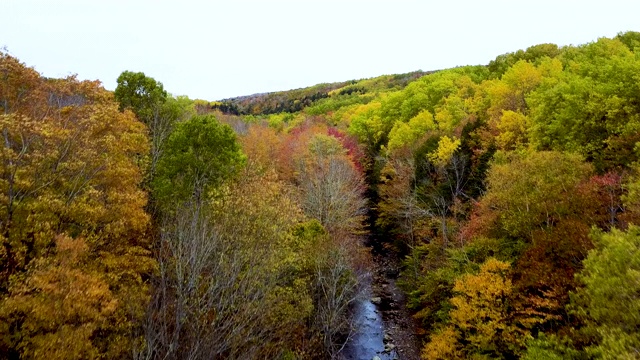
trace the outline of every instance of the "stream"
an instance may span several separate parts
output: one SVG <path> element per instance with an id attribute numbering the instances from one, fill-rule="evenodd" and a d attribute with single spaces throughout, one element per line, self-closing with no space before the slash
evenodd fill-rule
<path id="1" fill-rule="evenodd" d="M 355 332 L 341 353 L 340 358 L 345 360 L 420 360 L 421 339 L 416 335 L 416 325 L 411 312 L 407 309 L 405 295 L 398 287 L 396 282 L 399 271 L 398 262 L 388 256 L 374 254 L 373 264 L 370 275 L 363 283 L 363 295 L 354 303 L 353 311 Z"/>
<path id="2" fill-rule="evenodd" d="M 371 234 L 364 243 L 371 250 L 372 261 L 369 275 L 363 284 L 363 295 L 354 303 L 353 311 L 355 332 L 349 340 L 338 357 L 344 360 L 420 360 L 421 341 L 416 333 L 416 325 L 411 312 L 407 309 L 405 296 L 396 283 L 400 270 L 400 260 L 395 253 L 385 248 L 384 243 L 376 234 L 375 226 L 376 211 L 369 209 L 368 226 Z"/>
<path id="3" fill-rule="evenodd" d="M 398 358 L 394 345 L 390 343 L 390 337 L 385 333 L 381 314 L 373 300 L 379 303 L 380 298 L 372 298 L 371 288 L 368 284 L 365 294 L 356 304 L 354 308 L 354 316 L 356 331 L 352 338 L 345 347 L 342 353 L 343 360 L 394 360 Z"/>

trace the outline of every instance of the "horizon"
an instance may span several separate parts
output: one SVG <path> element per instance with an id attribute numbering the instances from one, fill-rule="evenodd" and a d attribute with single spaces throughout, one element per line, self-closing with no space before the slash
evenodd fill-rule
<path id="1" fill-rule="evenodd" d="M 433 71 L 468 65 L 486 65 L 497 56 L 543 43 L 552 43 L 562 46 L 583 44 L 623 32 L 640 30 L 634 15 L 640 12 L 640 2 L 615 0 L 604 6 L 597 1 L 555 3 L 548 0 L 514 5 L 506 1 L 494 1 L 482 4 L 466 0 L 443 4 L 431 4 L 410 0 L 394 2 L 328 1 L 289 2 L 285 1 L 261 2 L 257 1 L 213 2 L 190 0 L 177 5 L 168 1 L 139 0 L 134 2 L 87 3 L 80 0 L 64 0 L 54 3 L 38 0 L 5 0 L 6 21 L 0 22 L 0 47 L 46 77 L 59 78 L 75 74 L 82 80 L 100 80 L 106 89 L 114 91 L 118 75 L 126 70 L 144 73 L 162 83 L 170 94 L 211 101 L 304 88 L 313 85 L 371 78 L 417 71 Z"/>

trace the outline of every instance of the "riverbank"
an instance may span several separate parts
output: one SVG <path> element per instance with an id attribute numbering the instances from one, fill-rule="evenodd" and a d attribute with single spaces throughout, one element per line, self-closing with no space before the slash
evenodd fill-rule
<path id="1" fill-rule="evenodd" d="M 396 283 L 399 273 L 399 267 L 397 259 L 392 258 L 379 254 L 374 256 L 374 274 L 372 284 L 372 291 L 375 298 L 379 298 L 380 302 L 377 306 L 382 317 L 384 330 L 387 336 L 387 342 L 394 345 L 397 355 L 397 360 L 420 360 L 420 356 L 421 342 L 416 332 L 417 328 L 416 323 L 406 305 L 406 298 L 404 292 L 398 288 Z"/>

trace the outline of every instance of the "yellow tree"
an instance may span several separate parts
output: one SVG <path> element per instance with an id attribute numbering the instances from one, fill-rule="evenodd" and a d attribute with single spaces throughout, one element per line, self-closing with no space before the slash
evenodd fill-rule
<path id="1" fill-rule="evenodd" d="M 1 54 L 0 60 L 3 113 L 0 117 L 2 144 L 0 156 L 0 313 L 5 326 L 0 331 L 0 352 L 31 357 L 92 358 L 95 354 L 118 358 L 131 350 L 135 321 L 144 311 L 147 289 L 145 280 L 155 267 L 148 253 L 149 241 L 145 235 L 149 218 L 143 209 L 147 195 L 138 187 L 142 179 L 140 168 L 148 148 L 143 125 L 129 112 L 121 113 L 111 94 L 104 90 L 98 82 L 80 82 L 74 79 L 47 80 L 6 54 Z M 99 300 L 87 296 L 88 305 L 68 305 L 63 294 L 77 291 L 97 291 Z M 82 260 L 75 264 L 63 261 L 69 242 L 78 242 Z M 50 350 L 78 331 L 83 334 L 74 345 L 84 350 L 77 352 L 60 345 L 56 351 Z M 108 311 L 88 316 L 86 312 L 99 311 L 103 304 Z M 35 308 L 16 306 L 17 303 L 30 304 Z M 62 311 L 37 311 L 48 308 Z"/>
<path id="2" fill-rule="evenodd" d="M 116 313 L 118 306 L 122 306 L 100 272 L 95 269 L 87 270 L 87 266 L 91 267 L 88 247 L 84 239 L 72 239 L 61 234 L 55 241 L 56 253 L 51 256 L 40 258 L 31 262 L 29 271 L 25 281 L 15 283 L 11 288 L 11 295 L 3 302 L 0 314 L 4 319 L 10 319 L 20 313 L 26 318 L 18 324 L 20 331 L 9 335 L 22 338 L 17 349 L 7 349 L 10 353 L 18 349 L 23 357 L 39 359 L 86 359 L 99 358 L 101 352 L 93 343 L 91 339 L 97 331 L 109 327 L 109 319 L 119 318 Z M 2 333 L 9 332 L 12 329 L 3 328 Z"/>
<path id="3" fill-rule="evenodd" d="M 459 293 L 451 301 L 455 308 L 451 314 L 452 323 L 458 327 L 463 337 L 468 341 L 473 352 L 480 352 L 501 353 L 522 346 L 527 334 L 511 323 L 510 300 L 513 290 L 513 286 L 508 276 L 509 264 L 490 257 L 481 267 L 477 275 L 465 275 L 454 284 L 454 292 Z"/>
<path id="4" fill-rule="evenodd" d="M 279 155 L 282 145 L 282 140 L 273 128 L 259 125 L 255 125 L 250 127 L 246 135 L 239 139 L 242 145 L 243 151 L 248 156 L 248 167 L 259 167 L 262 171 L 266 171 L 274 169 L 280 169 L 280 173 L 284 173 L 282 169 L 284 166 L 283 161 L 279 161 Z"/>
<path id="5" fill-rule="evenodd" d="M 508 276 L 510 265 L 491 257 L 481 266 L 478 274 L 467 274 L 456 280 L 453 291 L 458 294 L 452 298 L 451 302 L 454 307 L 450 314 L 451 322 L 424 347 L 423 354 L 424 359 L 468 358 L 485 359 L 498 359 L 518 355 L 529 335 L 528 331 L 522 327 L 514 317 L 511 301 L 513 294 L 513 285 Z"/>
<path id="6" fill-rule="evenodd" d="M 500 80 L 485 81 L 482 86 L 486 99 L 486 113 L 489 119 L 488 125 L 492 135 L 496 137 L 496 143 L 500 149 L 511 150 L 528 143 L 528 132 L 530 127 L 529 108 L 527 101 L 528 95 L 534 91 L 545 81 L 558 75 L 562 70 L 562 64 L 557 60 L 546 59 L 537 66 L 525 60 L 520 60 L 507 70 Z"/>

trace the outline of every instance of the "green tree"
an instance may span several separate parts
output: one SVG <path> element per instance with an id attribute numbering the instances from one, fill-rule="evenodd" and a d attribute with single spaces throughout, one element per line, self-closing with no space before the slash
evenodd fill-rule
<path id="1" fill-rule="evenodd" d="M 599 172 L 604 172 L 620 166 L 627 166 L 638 158 L 633 150 L 635 145 L 640 139 L 640 86 L 638 81 L 640 70 L 640 62 L 637 56 L 619 40 L 601 39 L 596 42 L 569 50 L 561 57 L 564 67 L 563 72 L 549 78 L 527 96 L 527 103 L 530 107 L 530 140 L 537 150 L 549 150 L 577 152 L 593 163 Z"/>
<path id="2" fill-rule="evenodd" d="M 425 110 L 409 120 L 407 123 L 403 122 L 396 122 L 390 132 L 388 143 L 386 147 L 389 152 L 408 145 L 413 145 L 418 140 L 426 136 L 428 132 L 438 129 L 432 114 Z"/>
<path id="3" fill-rule="evenodd" d="M 614 38 L 620 41 L 628 47 L 631 51 L 635 51 L 636 49 L 640 48 L 640 32 L 632 31 L 627 31 L 629 32 L 620 33 Z"/>
<path id="4" fill-rule="evenodd" d="M 628 359 L 637 358 L 640 352 L 640 335 L 637 330 L 640 326 L 640 299 L 638 295 L 640 291 L 640 227 L 632 226 L 625 232 L 614 229 L 611 233 L 595 232 L 592 236 L 596 244 L 596 249 L 592 250 L 584 263 L 584 268 L 578 276 L 579 281 L 583 283 L 584 287 L 577 291 L 575 299 L 575 312 L 586 319 L 587 328 L 597 334 L 599 340 L 588 349 L 602 359 Z"/>
<path id="5" fill-rule="evenodd" d="M 482 221 L 492 219 L 493 225 L 483 234 L 495 237 L 509 237 L 513 239 L 532 239 L 532 235 L 537 229 L 552 227 L 559 221 L 570 216 L 581 217 L 586 215 L 580 198 L 579 185 L 587 180 L 593 171 L 591 165 L 584 162 L 580 156 L 555 152 L 531 152 L 522 154 L 512 153 L 495 160 L 487 176 L 487 192 L 478 204 L 477 212 L 482 217 L 471 221 Z"/>
<path id="6" fill-rule="evenodd" d="M 165 143 L 176 121 L 184 118 L 184 113 L 194 115 L 195 110 L 187 108 L 192 107 L 188 98 L 180 97 L 176 99 L 169 96 L 161 83 L 141 72 L 124 71 L 117 79 L 117 86 L 114 94 L 121 111 L 128 110 L 133 111 L 139 121 L 143 122 L 148 128 L 151 145 L 150 152 L 150 167 L 146 181 L 151 181 L 155 175 L 158 162 L 162 155 Z"/>
<path id="7" fill-rule="evenodd" d="M 198 202 L 209 196 L 209 191 L 238 172 L 245 162 L 245 156 L 242 152 L 233 131 L 228 125 L 222 124 L 212 115 L 201 116 L 197 115 L 186 121 L 178 124 L 168 139 L 165 153 L 159 161 L 157 175 L 153 183 L 154 193 L 157 199 L 169 210 L 171 205 L 194 199 Z"/>
<path id="8" fill-rule="evenodd" d="M 561 54 L 563 50 L 554 44 L 546 43 L 548 44 L 540 44 L 532 46 L 523 51 L 524 50 L 518 50 L 518 51 L 497 56 L 496 58 L 489 63 L 488 68 L 493 78 L 498 78 L 517 62 L 523 60 L 533 63 L 537 63 L 546 58 L 554 58 Z"/>
<path id="9" fill-rule="evenodd" d="M 120 110 L 130 109 L 135 113 L 139 120 L 149 125 L 154 117 L 159 114 L 162 104 L 166 101 L 168 94 L 164 89 L 162 84 L 140 72 L 123 71 L 117 80 L 117 86 L 114 92 L 115 98 L 119 102 Z"/>

